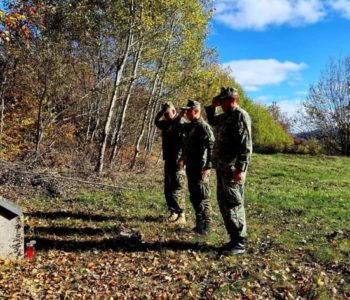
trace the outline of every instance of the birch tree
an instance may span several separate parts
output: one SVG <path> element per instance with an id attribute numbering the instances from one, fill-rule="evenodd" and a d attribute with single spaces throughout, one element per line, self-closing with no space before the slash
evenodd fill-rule
<path id="1" fill-rule="evenodd" d="M 318 136 L 323 142 L 331 153 L 339 153 L 343 155 L 350 156 L 350 56 L 346 56 L 338 59 L 331 58 L 322 73 L 318 82 L 310 85 L 308 97 L 303 103 L 306 113 L 305 123 L 309 124 L 309 129 L 318 132 Z"/>

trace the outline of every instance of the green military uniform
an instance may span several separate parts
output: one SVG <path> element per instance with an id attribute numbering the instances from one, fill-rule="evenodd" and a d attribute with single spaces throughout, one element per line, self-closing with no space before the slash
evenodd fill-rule
<path id="1" fill-rule="evenodd" d="M 212 166 L 212 151 L 214 143 L 214 137 L 211 126 L 201 118 L 183 125 L 184 131 L 184 145 L 182 158 L 186 165 L 186 172 L 188 180 L 188 185 L 190 196 L 190 200 L 195 211 L 196 219 L 196 225 L 195 230 L 200 233 L 209 233 L 211 220 L 210 211 L 210 195 L 209 176 L 205 178 L 202 177 L 202 169 L 210 169 Z M 195 105 L 199 105 L 199 102 L 193 101 Z"/>
<path id="2" fill-rule="evenodd" d="M 238 106 L 226 112 L 219 115 L 215 115 L 215 108 L 209 105 L 206 109 L 209 124 L 214 126 L 215 137 L 216 139 L 214 147 L 213 158 L 217 174 L 217 199 L 226 229 L 233 243 L 238 243 L 243 242 L 247 234 L 244 204 L 244 180 L 252 152 L 251 120 L 247 112 Z M 236 184 L 233 180 L 233 173 L 237 169 L 243 170 L 243 181 Z"/>
<path id="3" fill-rule="evenodd" d="M 181 125 L 181 121 L 178 116 L 171 120 L 160 120 L 161 115 L 159 115 L 155 120 L 155 125 L 162 131 L 162 146 L 164 165 L 164 193 L 166 200 L 167 206 L 170 212 L 178 214 L 184 213 L 185 209 L 185 170 L 177 168 L 177 161 L 181 156 L 183 140 Z"/>

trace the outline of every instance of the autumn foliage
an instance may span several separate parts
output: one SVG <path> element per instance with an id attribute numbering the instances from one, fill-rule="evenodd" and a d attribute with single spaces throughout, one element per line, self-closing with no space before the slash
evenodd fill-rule
<path id="1" fill-rule="evenodd" d="M 211 1 L 179 1 L 171 0 L 156 2 L 149 0 L 138 1 L 130 0 L 122 2 L 81 0 L 77 1 L 20 1 L 8 1 L 0 14 L 0 155 L 3 159 L 31 161 L 41 164 L 95 170 L 101 173 L 110 168 L 121 167 L 125 168 L 144 167 L 151 159 L 159 157 L 159 135 L 153 124 L 153 119 L 163 101 L 173 101 L 178 107 L 190 98 L 197 99 L 207 105 L 223 86 L 235 86 L 240 90 L 241 104 L 251 114 L 254 124 L 254 143 L 261 147 L 274 147 L 281 151 L 291 140 L 283 128 L 269 115 L 265 107 L 258 106 L 246 96 L 241 88 L 229 75 L 229 71 L 220 67 L 215 49 L 207 49 L 204 45 L 208 32 L 208 23 L 212 15 Z"/>

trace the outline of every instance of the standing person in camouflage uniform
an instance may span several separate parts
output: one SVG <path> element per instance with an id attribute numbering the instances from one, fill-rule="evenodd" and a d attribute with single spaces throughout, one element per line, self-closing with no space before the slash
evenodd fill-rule
<path id="1" fill-rule="evenodd" d="M 206 110 L 209 123 L 214 126 L 216 141 L 214 147 L 214 158 L 217 176 L 217 199 L 226 229 L 230 237 L 230 242 L 225 245 L 221 248 L 221 252 L 233 255 L 240 254 L 245 252 L 246 224 L 244 204 L 244 185 L 246 174 L 252 151 L 251 119 L 246 111 L 239 107 L 238 102 L 238 91 L 233 88 L 222 88 L 221 93 L 213 99 L 211 106 L 206 107 Z M 216 107 L 221 106 L 223 113 L 215 116 Z"/>
<path id="2" fill-rule="evenodd" d="M 179 166 L 186 165 L 186 171 L 191 202 L 195 211 L 196 221 L 196 226 L 194 229 L 195 232 L 205 235 L 209 233 L 211 220 L 210 213 L 210 195 L 209 178 L 211 166 L 212 151 L 214 143 L 214 136 L 210 126 L 201 118 L 201 107 L 199 102 L 191 100 L 189 100 L 187 106 L 183 108 L 186 112 L 186 116 L 190 123 L 184 124 L 184 145 L 182 157 L 179 162 Z"/>
<path id="3" fill-rule="evenodd" d="M 182 115 L 176 115 L 176 111 L 174 106 L 170 101 L 162 105 L 162 109 L 158 113 L 155 118 L 155 125 L 162 131 L 162 146 L 164 165 L 164 192 L 168 209 L 170 213 L 168 221 L 175 222 L 180 225 L 184 225 L 186 223 L 185 214 L 185 172 L 183 167 L 179 169 L 177 162 L 181 155 L 183 140 L 181 121 Z M 161 120 L 162 116 L 165 119 Z"/>

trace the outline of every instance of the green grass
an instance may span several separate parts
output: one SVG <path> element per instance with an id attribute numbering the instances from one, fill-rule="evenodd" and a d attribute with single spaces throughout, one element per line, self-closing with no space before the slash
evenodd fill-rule
<path id="1" fill-rule="evenodd" d="M 145 191 L 83 191 L 68 198 L 51 200 L 42 198 L 20 200 L 26 212 L 27 237 L 57 239 L 60 244 L 66 239 L 76 241 L 96 239 L 113 239 L 113 229 L 120 226 L 139 231 L 144 242 L 153 247 L 148 251 L 134 249 L 130 245 L 126 251 L 117 247 L 111 252 L 103 248 L 78 250 L 74 254 L 77 261 L 71 264 L 86 273 L 86 265 L 93 260 L 104 260 L 103 265 L 120 264 L 121 271 L 120 288 L 125 295 L 147 295 L 155 298 L 167 292 L 170 298 L 194 298 L 231 299 L 242 295 L 247 299 L 258 299 L 258 295 L 265 295 L 265 299 L 291 299 L 298 296 L 302 299 L 341 299 L 350 293 L 350 158 L 318 156 L 277 155 L 260 155 L 254 154 L 247 179 L 245 199 L 249 237 L 247 254 L 239 257 L 219 257 L 214 249 L 226 241 L 227 237 L 215 198 L 215 176 L 212 172 L 213 232 L 207 237 L 196 236 L 190 231 L 194 224 L 194 212 L 187 198 L 187 211 L 188 225 L 183 228 L 169 226 L 162 219 L 167 213 L 162 190 L 162 169 L 155 169 L 131 177 L 145 187 Z M 62 254 L 53 247 L 39 251 L 39 257 L 50 257 L 50 262 L 43 263 L 42 271 L 47 272 L 47 265 L 59 265 Z M 36 282 L 31 273 L 33 266 L 23 263 L 19 269 Z M 30 213 L 37 212 L 65 212 L 54 217 L 43 217 Z M 41 233 L 42 228 L 71 229 L 73 233 L 57 231 Z M 75 233 L 87 228 L 100 232 L 94 235 Z M 128 183 L 130 176 L 120 176 Z M 133 269 L 145 271 L 129 274 Z M 0 264 L 0 271 L 9 272 Z M 89 285 L 98 284 L 91 278 Z M 119 279 L 118 275 L 113 273 L 112 277 Z M 67 278 L 76 276 L 68 273 Z"/>
<path id="2" fill-rule="evenodd" d="M 350 264 L 349 254 L 350 250 L 349 246 L 346 242 L 350 237 L 350 158 L 279 155 L 255 155 L 251 167 L 251 172 L 246 189 L 246 197 L 248 205 L 248 221 L 250 225 L 250 230 L 254 235 L 259 235 L 268 229 L 272 231 L 274 242 L 292 250 L 298 249 L 307 250 L 314 257 L 321 262 L 330 264 L 335 261 L 344 264 Z M 344 234 L 337 234 L 339 230 Z M 342 251 L 338 248 L 342 244 Z M 331 235 L 335 235 L 332 240 Z"/>

